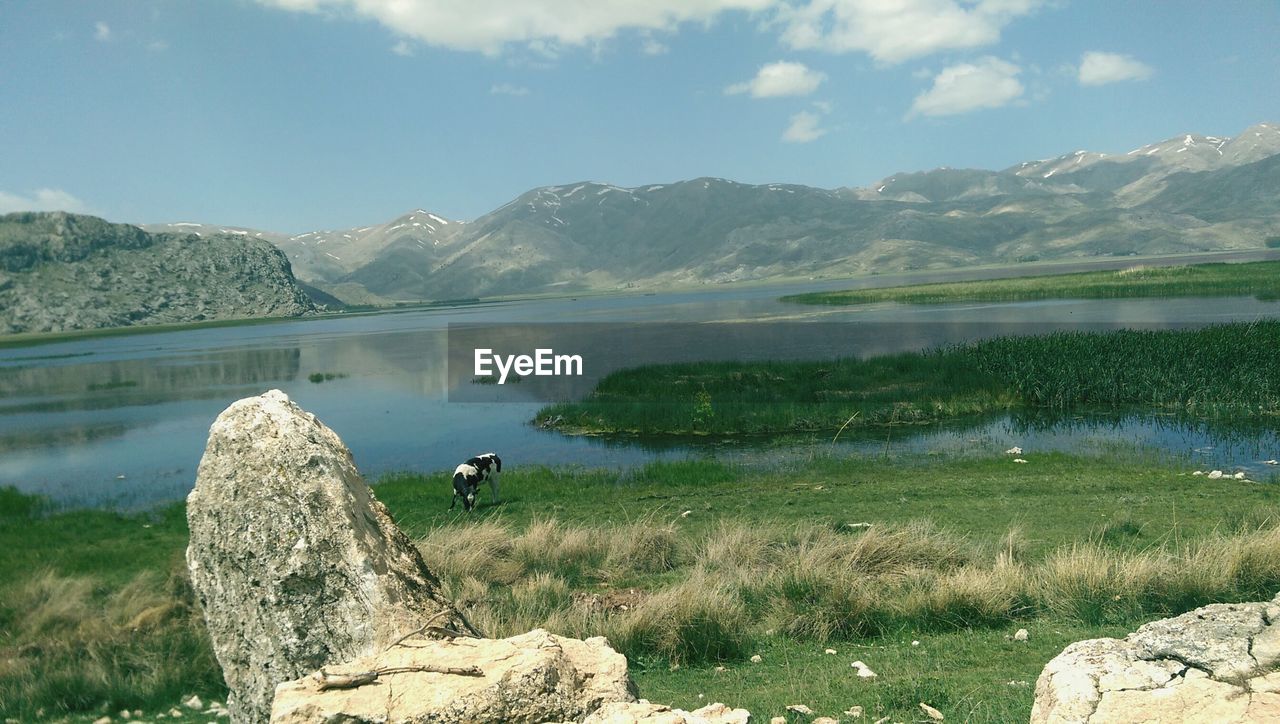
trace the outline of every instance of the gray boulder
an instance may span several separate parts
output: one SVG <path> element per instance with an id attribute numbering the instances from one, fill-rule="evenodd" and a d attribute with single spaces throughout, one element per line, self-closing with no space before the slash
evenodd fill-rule
<path id="1" fill-rule="evenodd" d="M 230 695 L 227 703 L 234 723 L 267 722 L 276 685 L 330 665 L 380 650 L 409 632 L 428 624 L 471 634 L 474 629 L 440 594 L 440 584 L 358 473 L 348 450 L 335 433 L 276 389 L 262 395 L 234 402 L 213 423 L 194 487 L 186 502 L 191 541 L 187 550 L 187 564 Z"/>
<path id="2" fill-rule="evenodd" d="M 1176 617 L 1146 624 L 1124 639 L 1095 639 L 1073 643 L 1047 664 L 1037 682 L 1031 724 L 1174 722 L 1212 722 L 1219 723 L 1280 721 L 1280 594 L 1271 602 L 1209 605 Z"/>

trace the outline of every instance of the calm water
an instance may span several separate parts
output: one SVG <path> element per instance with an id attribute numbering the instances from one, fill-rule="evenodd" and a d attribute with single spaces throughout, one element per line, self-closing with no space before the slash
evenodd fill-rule
<path id="1" fill-rule="evenodd" d="M 771 445 L 643 442 L 564 437 L 528 425 L 540 402 L 465 402 L 449 401 L 446 328 L 462 324 L 797 321 L 837 322 L 859 332 L 821 343 L 771 346 L 745 335 L 736 343 L 701 346 L 682 338 L 646 343 L 646 353 L 659 360 L 751 357 L 794 358 L 878 353 L 923 348 L 1002 330 L 1042 331 L 1060 327 L 1181 326 L 1280 316 L 1280 305 L 1249 298 L 1049 302 L 921 307 L 890 304 L 832 309 L 781 304 L 775 300 L 782 293 L 854 286 L 848 281 L 675 293 L 527 301 L 74 341 L 0 351 L 0 484 L 48 495 L 63 505 L 135 508 L 182 497 L 190 489 L 211 420 L 233 400 L 278 387 L 338 432 L 367 476 L 391 470 L 441 471 L 473 453 L 494 448 L 510 463 L 626 467 L 656 459 L 715 453 L 734 458 L 765 461 L 795 454 L 807 444 Z M 1190 464 L 1266 472 L 1260 461 L 1280 455 L 1280 445 L 1273 430 L 1230 436 L 1165 420 L 1068 419 L 1043 425 L 1005 417 L 974 426 L 893 433 L 889 438 L 842 440 L 839 450 L 854 453 L 988 452 L 1008 448 L 1079 450 L 1116 444 L 1150 446 L 1193 458 Z M 309 382 L 308 375 L 329 372 L 347 375 L 321 384 Z M 607 363 L 617 367 L 635 359 L 623 354 Z M 863 283 L 899 283 L 901 278 L 880 277 Z"/>

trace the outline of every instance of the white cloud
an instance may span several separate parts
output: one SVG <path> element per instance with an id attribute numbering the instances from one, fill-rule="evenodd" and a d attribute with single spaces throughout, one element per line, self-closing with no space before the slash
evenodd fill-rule
<path id="1" fill-rule="evenodd" d="M 1095 51 L 1090 51 L 1083 54 L 1078 70 L 1078 80 L 1081 85 L 1092 86 L 1131 80 L 1144 80 L 1150 77 L 1154 72 L 1151 67 L 1135 59 L 1131 56 L 1115 53 Z"/>
<path id="2" fill-rule="evenodd" d="M 414 53 L 412 46 L 408 41 L 401 39 L 390 48 L 393 53 L 402 57 L 411 57 Z"/>
<path id="3" fill-rule="evenodd" d="M 916 97 L 908 117 L 916 115 L 937 116 L 955 115 L 986 108 L 994 108 L 1006 105 L 1022 96 L 1025 86 L 1016 78 L 1021 71 L 1017 65 L 987 55 L 971 63 L 962 63 L 945 68 L 935 77 L 931 88 Z"/>
<path id="4" fill-rule="evenodd" d="M 996 43 L 1004 27 L 1016 18 L 1030 13 L 1043 4 L 1045 0 L 809 0 L 804 5 L 783 5 L 777 19 L 784 27 L 782 40 L 794 49 L 816 49 L 834 52 L 864 51 L 881 63 L 893 64 L 947 50 L 976 48 Z"/>
<path id="5" fill-rule="evenodd" d="M 654 56 L 666 54 L 671 49 L 666 44 L 650 36 L 643 37 L 641 48 L 644 54 Z"/>
<path id="6" fill-rule="evenodd" d="M 732 85 L 725 89 L 725 94 L 735 94 L 748 93 L 755 98 L 794 96 L 802 96 L 812 94 L 826 78 L 825 74 L 811 69 L 801 63 L 780 61 L 762 66 L 752 80 Z"/>
<path id="7" fill-rule="evenodd" d="M 530 90 L 528 88 L 507 83 L 491 85 L 490 94 L 497 95 L 522 96 L 526 96 L 530 94 Z"/>
<path id="8" fill-rule="evenodd" d="M 154 52 L 164 52 L 170 47 L 168 42 L 164 40 L 154 40 L 146 44 L 147 50 Z"/>
<path id="9" fill-rule="evenodd" d="M 97 21 L 95 24 L 95 31 L 94 36 L 99 41 L 109 41 L 112 37 L 112 32 L 108 24 L 103 21 Z"/>
<path id="10" fill-rule="evenodd" d="M 19 211 L 65 211 L 77 213 L 89 213 L 89 208 L 84 202 L 72 195 L 59 189 L 42 188 L 35 191 L 33 196 L 24 196 L 0 191 L 0 213 L 7 213 Z"/>
<path id="11" fill-rule="evenodd" d="M 791 143 L 805 143 L 813 141 L 827 134 L 828 130 L 821 127 L 822 116 L 817 113 L 810 111 L 802 111 L 791 116 L 789 125 L 782 135 L 782 140 Z"/>
<path id="12" fill-rule="evenodd" d="M 506 0 L 329 0 L 256 0 L 262 4 L 289 11 L 346 14 L 375 20 L 396 33 L 434 46 L 496 54 L 508 43 L 542 43 L 542 47 L 561 45 L 581 46 L 612 37 L 622 29 L 669 31 L 684 22 L 708 22 L 727 10 L 758 11 L 773 7 L 779 0 L 526 0 L 517 3 Z"/>

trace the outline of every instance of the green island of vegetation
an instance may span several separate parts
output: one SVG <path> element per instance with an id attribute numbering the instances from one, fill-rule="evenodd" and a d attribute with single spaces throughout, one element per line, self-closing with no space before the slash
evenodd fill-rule
<path id="1" fill-rule="evenodd" d="M 924 700 L 958 721 L 1003 722 L 1026 719 L 1040 668 L 1067 644 L 1085 638 L 1122 635 L 1145 621 L 1213 602 L 1269 599 L 1280 586 L 1280 488 L 1272 483 L 1193 477 L 1185 467 L 1131 449 L 1082 457 L 1027 450 L 1022 465 L 999 453 L 963 460 L 932 456 L 873 460 L 826 457 L 769 466 L 732 466 L 710 460 L 656 463 L 629 472 L 514 467 L 504 475 L 505 502 L 467 515 L 447 510 L 449 474 L 388 474 L 373 487 L 472 621 L 488 635 L 507 636 L 539 626 L 572 636 L 603 635 L 628 656 L 642 696 L 690 709 L 715 699 L 746 707 L 764 721 L 796 702 L 831 716 L 858 704 L 871 716 L 907 720 Z M 124 708 L 165 712 L 187 694 L 218 700 L 226 695 L 182 560 L 188 534 L 181 503 L 137 515 L 88 510 L 50 514 L 38 499 L 0 490 L 0 716 L 22 720 L 89 721 Z M 862 660 L 880 675 L 871 682 L 851 679 L 852 660 Z M 1028 641 L 1011 639 L 1017 628 L 1029 629 Z"/>
<path id="2" fill-rule="evenodd" d="M 1100 299 L 1149 297 L 1197 297 L 1252 296 L 1264 300 L 1280 300 L 1280 260 L 1243 263 L 1215 263 L 1181 266 L 1155 267 L 1138 266 L 1118 271 L 1097 271 L 1011 278 L 809 293 L 781 297 L 782 301 L 807 304 L 850 305 L 889 302 L 916 304 L 936 304 L 962 302 L 1005 302 L 1071 298 Z"/>
<path id="3" fill-rule="evenodd" d="M 852 431 L 880 426 L 934 423 L 1018 410 L 1137 410 L 1235 422 L 1276 418 L 1280 408 L 1280 321 L 1222 324 L 1193 330 L 1058 332 L 1040 336 L 999 337 L 930 351 L 871 358 L 781 362 L 702 362 L 646 366 L 614 372 L 602 379 L 586 400 L 544 406 L 535 419 L 540 426 L 573 433 L 660 435 L 750 435 Z"/>

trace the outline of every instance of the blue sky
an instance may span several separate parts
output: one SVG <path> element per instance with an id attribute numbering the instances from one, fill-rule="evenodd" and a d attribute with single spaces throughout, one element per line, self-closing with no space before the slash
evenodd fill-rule
<path id="1" fill-rule="evenodd" d="M 1119 152 L 1184 132 L 1230 136 L 1255 123 L 1280 119 L 1280 1 L 1260 0 L 1221 2 L 1094 0 L 125 0 L 7 0 L 0 5 L 0 211 L 62 207 L 128 222 L 201 221 L 289 232 L 376 224 L 418 207 L 463 220 L 474 218 L 537 186 L 592 180 L 630 186 L 714 175 L 748 183 L 785 182 L 824 187 L 863 186 L 896 172 L 948 167 L 998 168 L 1081 149 Z"/>

